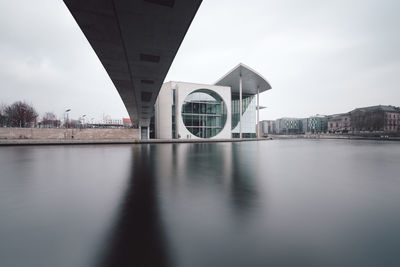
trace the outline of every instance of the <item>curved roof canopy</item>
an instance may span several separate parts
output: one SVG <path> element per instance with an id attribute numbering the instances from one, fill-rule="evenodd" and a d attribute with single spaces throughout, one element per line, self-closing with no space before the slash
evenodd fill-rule
<path id="1" fill-rule="evenodd" d="M 258 73 L 247 66 L 241 63 L 240 63 L 215 83 L 215 85 L 226 86 L 231 87 L 232 93 L 239 93 L 240 74 L 242 77 L 242 93 L 245 95 L 253 95 L 257 94 L 257 90 L 259 87 L 259 93 L 272 89 L 272 88 L 268 81 L 262 76 Z"/>
<path id="2" fill-rule="evenodd" d="M 148 126 L 150 121 L 153 107 L 162 84 L 184 37 L 202 1 L 201 0 L 87 0 L 63 0 L 100 60 L 119 93 L 125 105 L 134 126 Z"/>

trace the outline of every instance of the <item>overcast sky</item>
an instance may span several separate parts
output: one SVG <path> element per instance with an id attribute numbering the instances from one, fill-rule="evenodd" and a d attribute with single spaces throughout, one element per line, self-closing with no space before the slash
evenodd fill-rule
<path id="1" fill-rule="evenodd" d="M 273 89 L 262 94 L 260 104 L 269 107 L 261 112 L 261 119 L 274 119 L 286 116 L 304 117 L 316 114 L 329 114 L 349 111 L 356 107 L 381 104 L 400 105 L 400 15 L 400 1 L 396 0 L 278 0 L 204 0 L 172 65 L 166 80 L 213 83 L 240 62 L 244 63 L 262 74 L 271 84 Z M 24 100 L 34 105 L 40 114 L 50 110 L 62 118 L 64 109 L 71 108 L 71 116 L 75 118 L 84 114 L 89 118 L 101 119 L 104 113 L 116 119 L 129 116 L 117 92 L 100 62 L 67 9 L 62 0 L 1 0 L 0 8 L 0 103 L 9 104 L 17 100 Z"/>

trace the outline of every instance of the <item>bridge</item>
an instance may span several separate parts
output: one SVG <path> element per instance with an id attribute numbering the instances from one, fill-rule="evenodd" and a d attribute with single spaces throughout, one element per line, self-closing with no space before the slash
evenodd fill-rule
<path id="1" fill-rule="evenodd" d="M 63 0 L 97 55 L 119 93 L 132 121 L 134 127 L 142 128 L 142 134 L 147 135 L 154 104 L 162 84 L 190 25 L 200 5 L 203 0 L 91 0 L 87 1 L 77 0 Z"/>

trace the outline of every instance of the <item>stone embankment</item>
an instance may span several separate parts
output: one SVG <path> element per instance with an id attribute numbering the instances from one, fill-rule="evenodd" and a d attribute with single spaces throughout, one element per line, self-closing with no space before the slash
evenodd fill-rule
<path id="1" fill-rule="evenodd" d="M 263 138 L 259 139 L 255 138 L 231 139 L 160 139 L 140 140 L 139 136 L 140 132 L 139 129 L 125 129 L 74 129 L 52 128 L 0 128 L 0 146 L 29 145 L 72 145 L 115 144 L 151 144 L 174 143 L 201 143 L 224 142 L 262 141 L 267 140 Z"/>
<path id="2" fill-rule="evenodd" d="M 53 128 L 0 128 L 0 140 L 22 140 L 26 139 L 43 140 L 95 140 L 118 139 L 126 139 L 135 140 L 139 139 L 139 129 L 126 128 L 106 129 L 94 129 L 90 128 L 84 129 L 75 129 Z"/>
<path id="3" fill-rule="evenodd" d="M 367 140 L 389 140 L 400 141 L 400 137 L 388 136 L 383 135 L 383 136 L 358 135 L 350 135 L 328 134 L 297 134 L 295 135 L 269 135 L 270 138 L 277 139 L 346 139 Z"/>

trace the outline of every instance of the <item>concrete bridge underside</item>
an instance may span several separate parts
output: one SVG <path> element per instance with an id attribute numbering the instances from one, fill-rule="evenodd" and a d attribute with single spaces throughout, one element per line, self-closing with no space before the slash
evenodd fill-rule
<path id="1" fill-rule="evenodd" d="M 139 127 L 149 127 L 153 107 L 162 84 L 177 52 L 192 21 L 200 5 L 203 0 L 89 0 L 85 1 L 79 0 L 63 0 L 96 53 L 119 93 L 125 105 L 134 126 Z"/>

